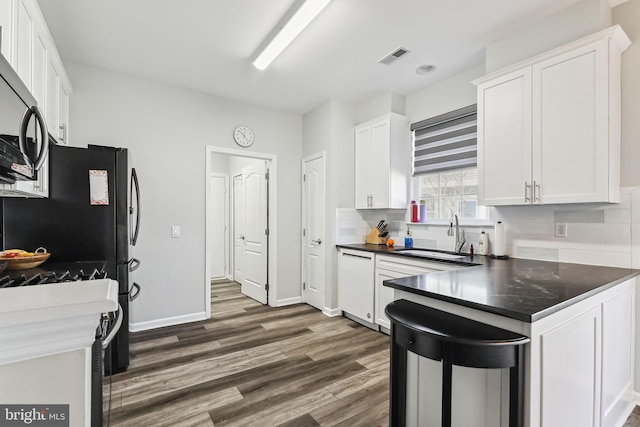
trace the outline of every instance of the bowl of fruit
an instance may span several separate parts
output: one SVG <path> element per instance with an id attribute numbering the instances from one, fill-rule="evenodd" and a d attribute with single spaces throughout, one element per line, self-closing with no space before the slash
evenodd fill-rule
<path id="1" fill-rule="evenodd" d="M 46 261 L 51 255 L 45 248 L 39 247 L 34 252 L 30 252 L 20 249 L 10 249 L 0 252 L 0 261 L 7 261 L 6 270 L 19 270 L 33 268 L 38 266 Z"/>

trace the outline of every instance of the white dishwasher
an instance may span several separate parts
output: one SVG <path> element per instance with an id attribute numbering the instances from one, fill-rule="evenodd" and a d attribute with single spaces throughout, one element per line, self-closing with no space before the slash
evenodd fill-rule
<path id="1" fill-rule="evenodd" d="M 345 249 L 341 249 L 338 258 L 338 307 L 344 312 L 373 324 L 374 306 L 374 281 L 375 255 L 371 252 Z"/>

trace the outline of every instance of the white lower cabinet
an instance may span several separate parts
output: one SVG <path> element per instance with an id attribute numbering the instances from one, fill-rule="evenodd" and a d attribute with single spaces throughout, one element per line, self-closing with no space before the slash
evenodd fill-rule
<path id="1" fill-rule="evenodd" d="M 633 294 L 630 290 L 616 293 L 599 304 L 564 323 L 541 334 L 540 341 L 541 382 L 540 386 L 541 426 L 559 427 L 570 425 L 610 427 L 623 425 L 633 404 L 633 330 L 635 306 Z"/>
<path id="2" fill-rule="evenodd" d="M 374 309 L 374 263 L 375 255 L 371 252 L 343 249 L 339 251 L 338 264 L 338 305 L 340 310 L 368 322 L 373 323 Z"/>
<path id="3" fill-rule="evenodd" d="M 544 368 L 541 372 L 541 384 L 544 391 L 541 395 L 541 425 L 546 426 L 566 426 L 570 425 L 591 426 L 599 425 L 598 421 L 600 408 L 598 402 L 600 393 L 601 355 L 596 349 L 600 347 L 602 338 L 600 329 L 601 317 L 600 307 L 595 307 L 581 315 L 541 335 L 541 363 Z M 562 406 L 556 403 L 563 402 Z"/>
<path id="4" fill-rule="evenodd" d="M 392 256 L 378 255 L 376 258 L 375 281 L 375 323 L 383 328 L 390 329 L 390 323 L 385 313 L 385 307 L 395 300 L 393 288 L 390 288 L 383 285 L 383 281 L 412 276 L 433 272 L 447 270 L 461 267 L 446 263 L 427 261 L 421 261 L 410 258 Z"/>

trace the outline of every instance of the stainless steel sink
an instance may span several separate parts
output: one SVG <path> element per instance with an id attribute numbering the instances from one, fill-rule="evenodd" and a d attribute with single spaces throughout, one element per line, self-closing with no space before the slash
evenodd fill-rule
<path id="1" fill-rule="evenodd" d="M 456 260 L 461 259 L 466 257 L 466 255 L 451 254 L 443 252 L 439 252 L 426 250 L 412 249 L 408 249 L 406 250 L 402 250 L 398 251 L 399 253 L 428 258 L 437 258 L 451 260 Z"/>

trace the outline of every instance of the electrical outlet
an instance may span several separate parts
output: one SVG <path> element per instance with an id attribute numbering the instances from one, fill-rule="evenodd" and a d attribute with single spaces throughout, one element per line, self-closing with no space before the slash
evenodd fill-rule
<path id="1" fill-rule="evenodd" d="M 180 226 L 172 226 L 171 229 L 171 237 L 174 238 L 179 238 L 181 234 Z"/>
<path id="2" fill-rule="evenodd" d="M 557 237 L 561 237 L 566 238 L 567 236 L 567 223 L 556 223 L 555 226 L 555 236 Z"/>

